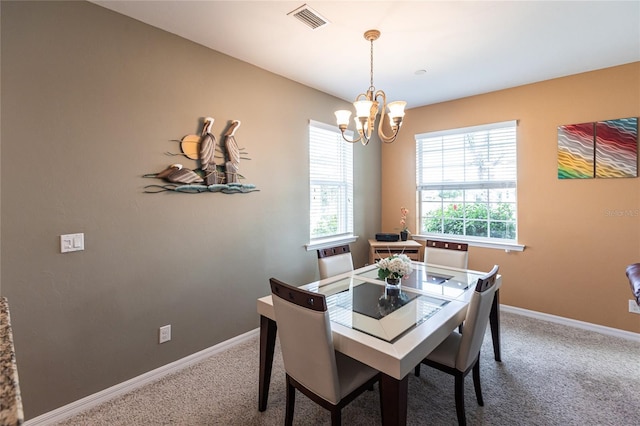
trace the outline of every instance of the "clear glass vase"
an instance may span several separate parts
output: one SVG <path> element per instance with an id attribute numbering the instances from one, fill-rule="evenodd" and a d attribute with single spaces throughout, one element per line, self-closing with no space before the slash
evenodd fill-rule
<path id="1" fill-rule="evenodd" d="M 399 293 L 401 286 L 402 279 L 400 278 L 394 278 L 386 277 L 385 280 L 386 286 L 385 290 L 388 295 L 390 292 L 394 292 L 397 294 Z"/>

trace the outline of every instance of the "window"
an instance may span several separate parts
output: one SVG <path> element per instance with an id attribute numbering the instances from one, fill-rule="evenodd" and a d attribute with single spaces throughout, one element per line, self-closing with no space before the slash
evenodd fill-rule
<path id="1" fill-rule="evenodd" d="M 353 145 L 344 141 L 338 128 L 311 120 L 309 126 L 309 159 L 310 181 L 310 237 L 311 241 L 322 239 L 353 235 Z M 352 139 L 352 133 L 346 136 Z"/>
<path id="2" fill-rule="evenodd" d="M 485 125 L 416 135 L 417 181 L 420 221 L 420 233 L 453 236 L 462 236 L 466 239 L 482 241 L 503 240 L 515 243 L 517 236 L 516 201 L 517 168 L 516 155 L 516 120 Z"/>

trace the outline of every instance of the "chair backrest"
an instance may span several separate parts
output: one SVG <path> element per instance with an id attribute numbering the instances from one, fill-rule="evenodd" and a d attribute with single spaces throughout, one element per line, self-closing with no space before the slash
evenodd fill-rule
<path id="1" fill-rule="evenodd" d="M 317 250 L 319 271 L 321 279 L 336 275 L 353 270 L 353 263 L 349 245 L 342 245 L 334 247 L 321 249 Z"/>
<path id="2" fill-rule="evenodd" d="M 324 295 L 307 291 L 284 283 L 271 277 L 270 282 L 273 304 L 285 370 L 292 378 L 316 394 L 336 405 L 340 400 L 340 389 L 329 316 Z"/>
<path id="3" fill-rule="evenodd" d="M 481 348 L 483 340 L 486 330 L 496 288 L 495 284 L 498 273 L 499 266 L 495 265 L 489 273 L 478 279 L 475 289 L 468 307 L 467 312 L 462 331 L 462 338 L 456 360 L 456 368 L 461 371 L 466 371 L 474 362 Z"/>
<path id="4" fill-rule="evenodd" d="M 467 269 L 468 261 L 468 244 L 443 241 L 433 240 L 427 240 L 425 247 L 424 262 L 426 263 L 454 267 L 463 269 Z"/>

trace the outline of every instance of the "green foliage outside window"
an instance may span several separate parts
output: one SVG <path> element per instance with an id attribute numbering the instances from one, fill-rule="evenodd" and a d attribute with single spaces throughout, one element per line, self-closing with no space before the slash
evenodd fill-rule
<path id="1" fill-rule="evenodd" d="M 464 235 L 478 237 L 487 237 L 505 239 L 515 239 L 515 218 L 514 203 L 473 203 L 449 204 L 441 210 L 436 211 L 429 217 L 423 217 L 423 229 L 428 233 L 439 233 L 453 235 Z"/>
<path id="2" fill-rule="evenodd" d="M 334 235 L 338 234 L 338 219 L 337 215 L 324 215 L 315 226 L 312 232 L 312 237 L 320 237 L 330 235 Z"/>

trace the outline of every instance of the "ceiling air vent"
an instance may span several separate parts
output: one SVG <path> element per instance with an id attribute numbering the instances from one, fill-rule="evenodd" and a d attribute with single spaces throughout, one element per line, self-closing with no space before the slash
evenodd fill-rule
<path id="1" fill-rule="evenodd" d="M 305 4 L 304 5 L 292 11 L 287 14 L 296 18 L 312 29 L 314 30 L 321 27 L 326 25 L 330 22 L 324 18 L 315 11 Z"/>

